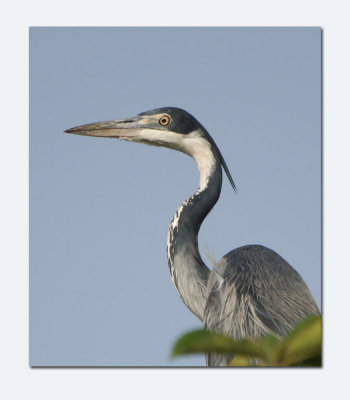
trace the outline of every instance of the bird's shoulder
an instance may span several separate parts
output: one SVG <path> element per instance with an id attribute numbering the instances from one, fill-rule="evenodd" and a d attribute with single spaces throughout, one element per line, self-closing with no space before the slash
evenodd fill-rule
<path id="1" fill-rule="evenodd" d="M 248 275 L 256 278 L 273 273 L 275 277 L 279 276 L 284 279 L 293 277 L 297 279 L 301 277 L 293 267 L 277 253 L 271 249 L 261 245 L 246 245 L 232 250 L 219 260 L 216 266 L 216 270 L 226 279 L 242 276 L 246 277 Z"/>

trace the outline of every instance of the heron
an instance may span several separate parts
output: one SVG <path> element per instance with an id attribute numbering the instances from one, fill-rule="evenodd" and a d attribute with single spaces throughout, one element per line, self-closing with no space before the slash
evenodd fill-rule
<path id="1" fill-rule="evenodd" d="M 85 124 L 66 130 L 67 133 L 88 136 L 113 138 L 156 146 L 161 146 L 182 152 L 193 158 L 199 170 L 199 186 L 193 195 L 180 204 L 174 215 L 168 230 L 166 255 L 172 281 L 183 303 L 202 321 L 204 328 L 227 335 L 237 340 L 244 339 L 256 340 L 267 334 L 273 334 L 282 339 L 301 319 L 314 314 L 319 314 L 319 310 L 307 286 L 297 271 L 275 251 L 261 245 L 246 245 L 232 250 L 213 265 L 211 269 L 204 263 L 198 248 L 198 236 L 201 224 L 219 199 L 222 185 L 222 170 L 224 171 L 232 187 L 236 192 L 236 187 L 222 154 L 211 136 L 201 123 L 189 113 L 177 107 L 163 107 L 140 113 L 133 117 Z M 206 365 L 211 366 L 227 366 L 233 356 L 211 353 L 206 355 Z"/>

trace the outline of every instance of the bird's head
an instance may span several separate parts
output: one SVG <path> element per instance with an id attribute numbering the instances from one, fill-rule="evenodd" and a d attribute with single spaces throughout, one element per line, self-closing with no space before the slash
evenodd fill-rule
<path id="1" fill-rule="evenodd" d="M 209 164 L 217 162 L 223 167 L 233 188 L 236 190 L 234 183 L 226 164 L 217 146 L 205 128 L 189 113 L 181 109 L 173 107 L 165 107 L 156 109 L 142 113 L 130 118 L 99 122 L 82 125 L 66 130 L 65 132 L 79 135 L 114 138 L 134 142 L 144 143 L 150 145 L 166 147 L 183 152 L 194 158 L 200 171 Z"/>

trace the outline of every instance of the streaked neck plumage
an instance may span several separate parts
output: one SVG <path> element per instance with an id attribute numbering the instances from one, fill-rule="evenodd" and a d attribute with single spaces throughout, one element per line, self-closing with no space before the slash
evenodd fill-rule
<path id="1" fill-rule="evenodd" d="M 191 142 L 184 151 L 192 157 L 196 161 L 200 175 L 200 183 L 196 192 L 179 206 L 169 226 L 167 245 L 167 255 L 169 268 L 174 285 L 179 295 L 187 307 L 199 318 L 203 320 L 204 311 L 206 300 L 206 288 L 210 271 L 203 261 L 199 253 L 198 246 L 198 232 L 203 221 L 217 201 L 220 195 L 222 180 L 222 173 L 220 161 L 215 155 L 209 142 L 202 138 L 198 138 Z"/>

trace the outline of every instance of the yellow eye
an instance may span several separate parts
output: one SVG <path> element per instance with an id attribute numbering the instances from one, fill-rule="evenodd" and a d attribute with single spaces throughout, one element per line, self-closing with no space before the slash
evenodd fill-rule
<path id="1" fill-rule="evenodd" d="M 167 126 L 170 122 L 170 117 L 167 115 L 163 115 L 159 120 L 159 124 L 163 126 Z"/>

